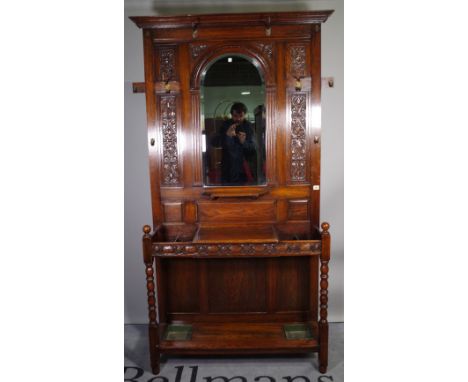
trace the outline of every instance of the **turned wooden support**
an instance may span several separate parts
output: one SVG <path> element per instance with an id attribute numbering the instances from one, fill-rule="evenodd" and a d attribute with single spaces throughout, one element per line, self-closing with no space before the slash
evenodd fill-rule
<path id="1" fill-rule="evenodd" d="M 154 263 L 152 255 L 152 241 L 150 233 L 152 228 L 146 224 L 143 228 L 144 235 L 143 236 L 143 255 L 146 268 L 146 278 L 149 324 L 149 343 L 151 364 L 152 372 L 155 374 L 159 374 L 160 368 L 159 333 L 159 327 L 157 319 L 157 310 L 155 292 L 154 267 Z"/>
<path id="2" fill-rule="evenodd" d="M 322 249 L 320 259 L 321 264 L 320 269 L 320 309 L 319 332 L 319 341 L 320 345 L 319 358 L 319 369 L 321 373 L 325 373 L 328 365 L 328 323 L 327 319 L 328 313 L 328 274 L 329 270 L 328 263 L 330 259 L 330 235 L 328 231 L 330 226 L 325 222 L 321 224 L 322 230 L 321 236 L 322 244 Z"/>

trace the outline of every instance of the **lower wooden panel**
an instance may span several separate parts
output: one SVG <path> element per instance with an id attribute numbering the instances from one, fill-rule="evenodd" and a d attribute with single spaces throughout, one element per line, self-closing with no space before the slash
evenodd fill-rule
<path id="1" fill-rule="evenodd" d="M 199 276 L 197 271 L 196 273 L 197 260 L 189 259 L 172 259 L 170 260 L 165 260 L 164 259 L 167 271 L 167 287 L 166 291 L 167 297 L 167 306 L 168 312 L 200 312 L 198 290 L 199 292 Z"/>
<path id="2" fill-rule="evenodd" d="M 167 281 L 165 291 L 168 321 L 193 322 L 224 322 L 232 320 L 231 316 L 236 316 L 238 320 L 246 322 L 276 322 L 314 320 L 318 313 L 318 268 L 319 264 L 317 256 L 295 256 L 293 257 L 256 258 L 222 258 L 200 259 L 168 258 L 163 260 L 167 273 Z"/>
<path id="3" fill-rule="evenodd" d="M 214 259 L 207 262 L 208 294 L 208 298 L 209 312 L 213 313 L 228 312 L 266 312 L 266 262 L 262 259 Z"/>
<path id="4" fill-rule="evenodd" d="M 272 259 L 276 266 L 277 271 L 276 292 L 276 311 L 300 311 L 309 309 L 308 303 L 309 301 L 309 276 L 310 272 L 309 263 L 309 258 L 305 257 L 295 257 L 291 258 L 278 258 Z"/>
<path id="5" fill-rule="evenodd" d="M 177 341 L 162 340 L 160 346 L 161 351 L 166 353 L 183 354 L 213 354 L 260 353 L 279 353 L 283 352 L 292 353 L 298 353 L 316 350 L 318 349 L 318 332 L 316 322 L 308 323 L 311 329 L 312 334 L 312 338 L 306 339 L 286 339 L 284 332 L 284 324 L 280 323 L 249 323 L 251 324 L 229 322 L 231 323 L 194 323 L 192 327 L 192 333 L 191 340 Z M 164 333 L 166 328 L 163 324 L 161 332 Z"/>
<path id="6" fill-rule="evenodd" d="M 302 322 L 308 320 L 309 315 L 307 311 L 301 312 L 290 312 L 268 313 L 228 313 L 224 314 L 220 313 L 203 314 L 193 313 L 172 313 L 168 315 L 168 321 L 175 323 L 212 322 L 212 323 L 233 322 L 231 321 L 248 323 L 249 322 L 279 322 L 283 323 L 292 322 Z"/>

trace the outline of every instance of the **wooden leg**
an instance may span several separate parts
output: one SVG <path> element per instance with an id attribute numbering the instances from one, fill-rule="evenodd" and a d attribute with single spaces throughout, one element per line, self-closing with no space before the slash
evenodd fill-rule
<path id="1" fill-rule="evenodd" d="M 319 370 L 322 374 L 327 372 L 328 362 L 328 323 L 322 324 L 322 322 L 319 326 L 320 347 L 319 352 Z"/>
<path id="2" fill-rule="evenodd" d="M 322 250 L 320 259 L 321 263 L 320 270 L 320 310 L 319 333 L 319 342 L 320 346 L 319 353 L 319 369 L 320 373 L 326 373 L 328 365 L 328 336 L 329 338 L 327 317 L 328 313 L 328 275 L 329 269 L 328 265 L 330 258 L 330 236 L 328 231 L 329 227 L 329 223 L 322 223 L 322 228 L 323 230 L 321 235 L 322 241 Z"/>
<path id="3" fill-rule="evenodd" d="M 159 340 L 158 342 L 159 334 L 159 329 L 157 325 L 149 325 L 149 340 L 150 360 L 152 373 L 156 375 L 160 373 L 160 361 Z"/>
<path id="4" fill-rule="evenodd" d="M 154 287 L 154 280 L 153 276 L 154 272 L 152 263 L 147 263 L 146 273 L 147 275 L 148 306 L 149 310 L 149 341 L 150 359 L 151 367 L 153 374 L 159 374 L 160 370 L 160 364 L 159 331 L 159 327 L 158 323 L 156 319 L 156 309 Z"/>
<path id="5" fill-rule="evenodd" d="M 149 334 L 149 347 L 151 367 L 153 374 L 159 374 L 160 370 L 160 362 L 159 325 L 157 319 L 157 311 L 155 291 L 154 268 L 154 260 L 152 256 L 152 251 L 151 236 L 149 235 L 150 229 L 149 225 L 144 227 L 143 246 L 143 251 L 146 270 L 145 269 L 147 285 L 148 308 L 149 326 L 148 336 Z"/>

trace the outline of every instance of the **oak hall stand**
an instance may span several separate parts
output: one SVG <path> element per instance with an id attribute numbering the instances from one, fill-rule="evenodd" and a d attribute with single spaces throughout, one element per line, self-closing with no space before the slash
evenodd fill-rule
<path id="1" fill-rule="evenodd" d="M 324 222 L 319 228 L 321 128 L 321 25 L 333 11 L 303 12 L 194 15 L 174 17 L 130 17 L 143 30 L 145 83 L 134 83 L 134 92 L 146 92 L 146 101 L 153 221 L 153 228 L 144 226 L 143 250 L 147 284 L 151 367 L 154 374 L 160 373 L 160 354 L 262 354 L 319 352 L 319 372 L 326 373 L 328 350 L 327 296 L 330 249 L 329 224 Z M 227 54 L 245 57 L 254 64 L 263 77 L 265 86 L 265 153 L 266 185 L 205 187 L 202 159 L 201 80 L 211 62 Z"/>

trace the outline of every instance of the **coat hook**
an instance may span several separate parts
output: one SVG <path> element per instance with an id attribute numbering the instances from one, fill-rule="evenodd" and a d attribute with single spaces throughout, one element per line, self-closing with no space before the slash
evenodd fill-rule
<path id="1" fill-rule="evenodd" d="M 301 78 L 299 77 L 294 78 L 296 79 L 295 84 L 295 90 L 297 91 L 301 91 L 302 87 L 301 80 Z"/>
<path id="2" fill-rule="evenodd" d="M 322 77 L 323 84 L 324 83 L 326 83 L 330 88 L 334 87 L 334 77 Z"/>
<path id="3" fill-rule="evenodd" d="M 270 16 L 269 16 L 266 22 L 265 32 L 266 36 L 271 36 L 271 20 Z"/>
<path id="4" fill-rule="evenodd" d="M 170 93 L 171 89 L 171 84 L 170 86 L 169 80 L 166 80 L 164 88 L 166 93 Z"/>

